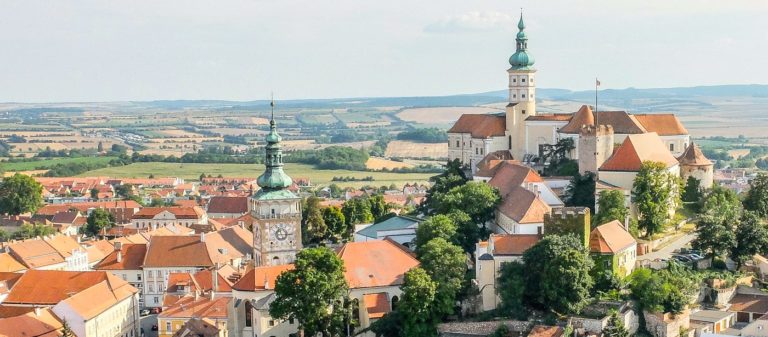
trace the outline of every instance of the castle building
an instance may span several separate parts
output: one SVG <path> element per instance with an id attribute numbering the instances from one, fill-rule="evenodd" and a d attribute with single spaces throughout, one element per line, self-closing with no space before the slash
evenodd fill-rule
<path id="1" fill-rule="evenodd" d="M 302 248 L 301 237 L 301 199 L 288 189 L 292 184 L 292 180 L 283 170 L 281 138 L 277 131 L 273 113 L 270 123 L 270 131 L 266 137 L 266 143 L 265 171 L 257 180 L 257 184 L 261 189 L 250 198 L 249 205 L 253 228 L 254 262 L 256 266 L 278 265 L 291 263 L 295 260 L 297 252 Z"/>

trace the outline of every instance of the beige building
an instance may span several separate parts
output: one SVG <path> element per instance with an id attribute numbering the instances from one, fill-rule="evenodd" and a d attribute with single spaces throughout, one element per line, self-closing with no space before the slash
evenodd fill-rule
<path id="1" fill-rule="evenodd" d="M 202 208 L 195 206 L 193 207 L 146 207 L 141 209 L 133 215 L 131 222 L 131 227 L 139 229 L 155 230 L 166 226 L 181 225 L 187 227 L 195 225 L 208 225 L 208 215 Z"/>
<path id="2" fill-rule="evenodd" d="M 481 310 L 486 311 L 491 310 L 496 308 L 500 302 L 496 287 L 496 283 L 502 264 L 514 261 L 521 261 L 523 253 L 538 242 L 541 238 L 541 235 L 521 234 L 492 234 L 487 241 L 480 242 L 476 246 L 476 258 L 475 279 L 481 295 Z"/>

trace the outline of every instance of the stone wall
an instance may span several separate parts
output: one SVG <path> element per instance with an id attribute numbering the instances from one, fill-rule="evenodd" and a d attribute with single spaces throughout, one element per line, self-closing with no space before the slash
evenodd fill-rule
<path id="1" fill-rule="evenodd" d="M 591 224 L 591 217 L 589 208 L 583 207 L 564 207 L 566 208 L 555 209 L 549 214 L 545 214 L 544 219 L 544 226 L 543 231 L 544 235 L 554 235 L 575 234 L 584 245 L 584 247 L 588 247 Z"/>
<path id="2" fill-rule="evenodd" d="M 681 332 L 686 332 L 692 337 L 696 329 L 690 329 L 690 310 L 686 310 L 679 314 L 675 315 L 668 313 L 663 314 L 659 313 L 652 313 L 645 311 L 643 312 L 647 331 L 655 337 L 682 337 Z"/>

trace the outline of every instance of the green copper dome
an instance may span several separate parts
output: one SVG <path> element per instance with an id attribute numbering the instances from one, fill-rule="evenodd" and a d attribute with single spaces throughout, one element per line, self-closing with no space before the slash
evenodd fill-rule
<path id="1" fill-rule="evenodd" d="M 265 148 L 266 152 L 265 159 L 265 164 L 266 168 L 264 173 L 257 178 L 257 183 L 262 189 L 259 193 L 261 194 L 273 191 L 282 190 L 291 186 L 293 182 L 291 178 L 283 171 L 282 152 L 280 143 L 281 138 L 276 129 L 276 124 L 273 117 L 270 122 L 270 131 L 265 138 L 267 144 Z"/>
<path id="2" fill-rule="evenodd" d="M 518 70 L 524 70 L 531 69 L 535 62 L 534 57 L 528 53 L 527 48 L 527 35 L 525 32 L 525 24 L 523 20 L 522 13 L 518 25 L 519 32 L 517 33 L 516 40 L 516 52 L 509 58 L 509 62 L 513 69 Z"/>

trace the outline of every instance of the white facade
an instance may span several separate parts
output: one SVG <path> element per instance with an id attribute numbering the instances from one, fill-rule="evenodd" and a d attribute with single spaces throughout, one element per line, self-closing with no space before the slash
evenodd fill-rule
<path id="1" fill-rule="evenodd" d="M 140 324 L 138 300 L 138 295 L 134 294 L 117 303 L 106 310 L 93 317 L 83 317 L 83 315 L 73 308 L 65 301 L 60 302 L 51 309 L 56 315 L 67 322 L 77 337 L 140 337 Z"/>
<path id="2" fill-rule="evenodd" d="M 145 307 L 162 307 L 164 293 L 167 288 L 168 275 L 171 273 L 194 273 L 203 269 L 202 267 L 148 267 L 143 269 L 143 303 Z"/>
<path id="3" fill-rule="evenodd" d="M 134 228 L 155 230 L 159 228 L 176 225 L 179 225 L 187 227 L 194 225 L 208 225 L 208 215 L 204 213 L 196 219 L 177 219 L 176 215 L 169 211 L 165 210 L 157 214 L 151 219 L 132 219 L 129 227 Z"/>

